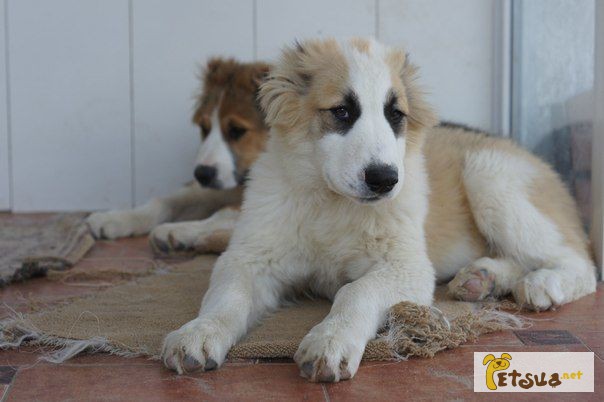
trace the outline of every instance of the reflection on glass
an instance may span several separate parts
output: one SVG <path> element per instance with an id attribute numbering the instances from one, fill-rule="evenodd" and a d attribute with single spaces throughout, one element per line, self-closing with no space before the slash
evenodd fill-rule
<path id="1" fill-rule="evenodd" d="M 518 0 L 513 3 L 513 62 L 512 85 L 512 136 L 519 142 L 552 164 L 561 175 L 577 199 L 585 223 L 587 224 L 590 211 L 590 176 L 594 74 L 595 0 Z"/>

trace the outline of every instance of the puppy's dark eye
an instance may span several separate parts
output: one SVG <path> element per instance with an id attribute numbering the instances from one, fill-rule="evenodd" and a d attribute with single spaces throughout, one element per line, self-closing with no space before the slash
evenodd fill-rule
<path id="1" fill-rule="evenodd" d="M 390 116 L 392 123 L 399 125 L 405 117 L 406 116 L 405 113 L 397 109 L 391 109 L 390 114 Z"/>
<path id="2" fill-rule="evenodd" d="M 234 126 L 230 126 L 227 133 L 229 138 L 230 139 L 235 141 L 239 139 L 246 133 L 247 129 L 246 129 L 242 127 Z"/>
<path id="3" fill-rule="evenodd" d="M 329 110 L 332 114 L 337 120 L 345 122 L 349 120 L 350 118 L 350 114 L 347 108 L 343 106 L 338 106 L 331 109 Z"/>
<path id="4" fill-rule="evenodd" d="M 206 126 L 202 125 L 200 126 L 202 137 L 202 138 L 206 138 L 208 135 L 210 131 L 210 128 Z"/>

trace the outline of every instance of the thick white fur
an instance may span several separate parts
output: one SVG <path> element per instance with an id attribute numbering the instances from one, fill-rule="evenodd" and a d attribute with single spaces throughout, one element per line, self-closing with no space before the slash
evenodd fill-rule
<path id="1" fill-rule="evenodd" d="M 231 189 L 237 187 L 238 183 L 235 176 L 236 167 L 233 155 L 224 139 L 218 115 L 218 111 L 219 107 L 217 105 L 212 114 L 211 121 L 211 130 L 201 145 L 197 154 L 195 166 L 203 165 L 216 167 L 217 171 L 217 179 L 223 189 Z"/>
<path id="2" fill-rule="evenodd" d="M 285 296 L 309 288 L 313 292 L 333 299 L 333 306 L 329 315 L 304 338 L 296 355 L 296 359 L 309 379 L 337 381 L 355 375 L 366 344 L 384 322 L 389 307 L 403 299 L 426 305 L 431 304 L 435 279 L 432 265 L 427 255 L 423 224 L 427 211 L 427 181 L 423 157 L 419 152 L 405 158 L 404 142 L 396 139 L 384 118 L 383 107 L 390 85 L 390 76 L 381 57 L 370 59 L 345 46 L 351 69 L 351 83 L 365 112 L 349 133 L 351 143 L 332 144 L 339 141 L 340 134 L 328 134 L 318 144 L 308 136 L 292 151 L 280 135 L 271 135 L 267 149 L 254 166 L 239 221 L 228 249 L 217 261 L 209 289 L 203 300 L 199 317 L 166 337 L 163 352 L 164 363 L 181 373 L 199 367 L 211 368 L 222 363 L 229 349 L 266 310 L 276 309 Z M 363 205 L 356 200 L 362 195 L 349 190 L 362 180 L 361 170 L 372 158 L 380 163 L 382 156 L 397 167 L 401 177 L 390 198 L 376 204 Z M 383 57 L 385 50 L 376 44 L 376 52 Z"/>
<path id="3" fill-rule="evenodd" d="M 266 151 L 253 167 L 241 214 L 227 251 L 220 256 L 213 271 L 210 287 L 204 297 L 198 317 L 167 336 L 161 353 L 165 364 L 180 373 L 200 368 L 208 370 L 222 364 L 228 351 L 265 312 L 277 308 L 286 297 L 307 290 L 334 300 L 328 316 L 303 339 L 295 357 L 303 375 L 314 381 L 338 381 L 355 375 L 367 342 L 375 336 L 391 306 L 403 300 L 425 305 L 431 305 L 436 273 L 428 253 L 424 225 L 428 212 L 429 185 L 424 153 L 406 151 L 403 141 L 397 139 L 388 128 L 383 111 L 386 95 L 392 84 L 384 58 L 388 49 L 372 42 L 370 52 L 361 52 L 347 42 L 339 45 L 349 67 L 349 85 L 358 96 L 363 112 L 353 129 L 346 134 L 326 133 L 321 137 L 294 129 L 286 133 L 273 129 Z M 537 308 L 545 308 L 572 300 L 595 289 L 593 265 L 586 256 L 566 244 L 559 228 L 530 202 L 526 189 L 536 172 L 530 163 L 509 153 L 479 149 L 465 157 L 461 174 L 467 197 L 478 230 L 497 255 L 486 256 L 467 244 L 473 233 L 459 233 L 464 242 L 453 246 L 454 256 L 448 255 L 434 262 L 440 277 L 471 275 L 483 268 L 495 282 L 496 292 L 513 291 L 517 299 Z M 376 203 L 365 203 L 362 170 L 369 161 L 394 164 L 399 172 L 399 182 L 388 197 Z M 444 261 L 458 265 L 454 271 Z M 466 282 L 455 278 L 461 287 Z M 449 201 L 446 193 L 441 202 Z"/>
<path id="4" fill-rule="evenodd" d="M 317 152 L 321 164 L 323 178 L 331 190 L 342 195 L 361 202 L 368 197 L 364 180 L 364 168 L 373 162 L 398 167 L 399 181 L 391 192 L 387 193 L 386 198 L 396 197 L 401 187 L 405 176 L 403 160 L 405 153 L 405 136 L 395 137 L 384 115 L 383 109 L 384 101 L 391 87 L 390 71 L 386 63 L 375 63 L 375 59 L 370 58 L 353 48 L 343 48 L 349 63 L 349 74 L 352 87 L 358 95 L 358 100 L 363 111 L 361 117 L 345 136 L 334 133 L 324 136 L 318 141 Z M 375 57 L 385 57 L 378 47 Z"/>
<path id="5" fill-rule="evenodd" d="M 495 296 L 512 292 L 517 302 L 541 310 L 567 303 L 595 290 L 594 265 L 590 258 L 570 248 L 560 230 L 550 219 L 537 209 L 528 196 L 530 183 L 535 180 L 538 173 L 535 166 L 525 159 L 496 150 L 481 150 L 466 156 L 463 179 L 476 223 L 482 233 L 497 250 L 498 254 L 505 257 L 490 261 L 484 258 L 475 263 L 494 275 L 495 281 Z"/>

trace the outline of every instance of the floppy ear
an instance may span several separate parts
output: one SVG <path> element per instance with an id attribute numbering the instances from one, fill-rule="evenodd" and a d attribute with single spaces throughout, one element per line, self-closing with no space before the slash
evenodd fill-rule
<path id="1" fill-rule="evenodd" d="M 220 91 L 216 89 L 224 86 L 226 82 L 232 78 L 236 63 L 234 59 L 226 59 L 218 57 L 214 57 L 209 59 L 205 65 L 201 67 L 197 76 L 201 83 L 199 91 L 195 97 L 196 99 L 192 120 L 195 125 L 199 124 L 202 109 L 205 104 L 210 103 L 217 102 Z"/>
<path id="2" fill-rule="evenodd" d="M 261 85 L 267 78 L 269 74 L 271 66 L 267 64 L 261 63 L 256 63 L 254 67 L 252 74 L 252 80 L 257 89 L 261 86 Z"/>
<path id="3" fill-rule="evenodd" d="M 396 69 L 395 73 L 398 75 L 403 84 L 409 107 L 408 116 L 409 130 L 414 131 L 418 131 L 424 128 L 430 128 L 437 124 L 438 118 L 430 105 L 424 100 L 425 94 L 418 84 L 419 72 L 419 68 L 410 62 L 409 55 L 401 50 L 394 50 L 390 57 L 390 61 Z"/>
<path id="4" fill-rule="evenodd" d="M 226 59 L 218 57 L 214 57 L 209 59 L 205 67 L 202 71 L 203 79 L 206 85 L 212 83 L 216 85 L 223 85 L 232 78 L 236 63 L 234 59 Z"/>
<path id="5" fill-rule="evenodd" d="M 271 67 L 269 64 L 261 63 L 253 63 L 250 78 L 251 90 L 253 93 L 253 97 L 254 105 L 256 109 L 259 113 L 262 119 L 263 126 L 266 128 L 267 126 L 267 121 L 264 109 L 263 108 L 260 103 L 259 91 L 262 84 L 267 80 Z"/>
<path id="6" fill-rule="evenodd" d="M 437 117 L 432 108 L 424 99 L 425 95 L 423 91 L 419 87 L 417 81 L 419 77 L 418 73 L 419 69 L 414 65 L 410 63 L 407 56 L 406 59 L 402 75 L 402 79 L 406 89 L 406 93 L 410 109 L 409 114 L 409 118 L 410 128 L 430 128 L 437 124 L 438 120 Z"/>
<path id="7" fill-rule="evenodd" d="M 485 365 L 491 361 L 493 361 L 495 358 L 493 354 L 489 354 L 485 356 L 483 360 L 483 365 Z"/>
<path id="8" fill-rule="evenodd" d="M 511 355 L 510 355 L 507 353 L 502 353 L 501 358 L 504 359 L 510 360 L 512 359 Z"/>
<path id="9" fill-rule="evenodd" d="M 305 51 L 302 44 L 296 42 L 295 46 L 289 46 L 284 49 L 278 64 L 273 67 L 259 89 L 259 96 L 260 104 L 266 116 L 266 121 L 270 126 L 277 125 L 281 125 L 287 127 L 292 127 L 296 125 L 298 121 L 300 98 L 305 91 L 308 85 L 308 75 L 304 71 L 304 59 Z"/>

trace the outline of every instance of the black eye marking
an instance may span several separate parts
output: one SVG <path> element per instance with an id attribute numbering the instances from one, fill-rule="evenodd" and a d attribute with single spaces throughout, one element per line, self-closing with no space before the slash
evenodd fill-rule
<path id="1" fill-rule="evenodd" d="M 347 122 L 350 118 L 350 114 L 347 109 L 346 106 L 337 106 L 337 107 L 330 109 L 330 111 L 335 118 L 339 121 L 343 122 Z"/>
<path id="2" fill-rule="evenodd" d="M 400 135 L 404 126 L 406 114 L 398 108 L 397 102 L 398 102 L 397 96 L 392 92 L 384 106 L 384 114 L 387 120 L 396 136 Z"/>
<path id="3" fill-rule="evenodd" d="M 361 115 L 361 108 L 356 95 L 351 90 L 344 98 L 342 103 L 324 111 L 330 112 L 331 118 L 324 124 L 325 128 L 325 131 L 334 131 L 344 135 L 350 130 Z"/>
<path id="4" fill-rule="evenodd" d="M 210 131 L 210 128 L 207 126 L 203 124 L 201 124 L 200 127 L 201 131 L 202 139 L 205 139 L 208 135 Z"/>
<path id="5" fill-rule="evenodd" d="M 247 129 L 242 127 L 232 125 L 230 126 L 229 126 L 227 134 L 229 139 L 235 141 L 239 140 L 247 131 Z"/>

